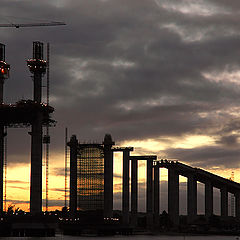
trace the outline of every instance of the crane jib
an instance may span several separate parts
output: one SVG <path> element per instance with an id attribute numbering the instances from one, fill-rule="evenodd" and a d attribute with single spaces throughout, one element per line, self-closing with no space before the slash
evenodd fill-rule
<path id="1" fill-rule="evenodd" d="M 66 23 L 62 22 L 48 22 L 44 23 L 27 23 L 13 24 L 15 23 L 11 24 L 0 24 L 0 27 L 13 27 L 17 28 L 24 27 L 34 27 L 49 26 L 55 26 L 66 25 Z"/>

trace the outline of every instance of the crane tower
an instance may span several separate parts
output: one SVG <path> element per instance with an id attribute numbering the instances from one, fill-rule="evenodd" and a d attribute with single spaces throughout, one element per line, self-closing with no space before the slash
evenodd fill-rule
<path id="1" fill-rule="evenodd" d="M 0 43 L 0 104 L 3 104 L 3 89 L 5 78 L 6 80 L 9 76 L 9 73 L 10 65 L 5 62 L 5 45 Z M 0 213 L 4 212 L 3 211 L 3 190 L 4 174 L 3 176 L 4 168 L 4 135 L 5 137 L 4 129 L 4 125 L 2 124 L 0 124 L 0 201 Z"/>

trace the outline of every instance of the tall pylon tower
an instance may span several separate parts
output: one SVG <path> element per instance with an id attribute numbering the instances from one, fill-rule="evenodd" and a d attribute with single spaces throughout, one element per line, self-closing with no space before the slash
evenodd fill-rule
<path id="1" fill-rule="evenodd" d="M 32 123 L 31 134 L 30 132 L 31 138 L 31 174 L 30 197 L 30 211 L 32 215 L 38 214 L 42 212 L 42 151 L 43 133 L 42 129 L 43 115 L 42 111 L 39 110 L 36 117 Z M 47 66 L 47 62 L 43 60 L 43 43 L 39 42 L 33 42 L 33 58 L 26 61 L 30 71 L 33 75 L 34 92 L 33 97 L 35 104 L 40 106 L 42 101 L 42 77 L 46 72 Z"/>

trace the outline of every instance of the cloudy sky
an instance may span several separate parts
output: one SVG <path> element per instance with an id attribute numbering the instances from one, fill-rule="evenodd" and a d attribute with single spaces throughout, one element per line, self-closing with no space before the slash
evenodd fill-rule
<path id="1" fill-rule="evenodd" d="M 1 28 L 1 42 L 6 44 L 7 62 L 11 64 L 11 78 L 5 82 L 5 102 L 12 103 L 24 98 L 32 98 L 32 81 L 25 60 L 32 56 L 32 41 L 42 41 L 51 43 L 51 88 L 51 104 L 55 109 L 54 117 L 57 121 L 57 126 L 51 130 L 51 160 L 50 169 L 51 191 L 50 195 L 53 206 L 61 206 L 64 200 L 63 195 L 64 180 L 62 170 L 64 163 L 64 131 L 67 126 L 70 134 L 76 134 L 80 141 L 96 140 L 101 142 L 105 133 L 111 133 L 118 146 L 133 146 L 135 150 L 134 154 L 156 154 L 161 158 L 174 158 L 196 167 L 200 167 L 229 178 L 233 170 L 238 182 L 239 164 L 239 132 L 240 73 L 239 69 L 240 61 L 240 2 L 236 0 L 165 0 L 51 0 L 33 1 L 1 0 L 0 23 L 13 23 L 51 21 L 64 21 L 68 24 L 62 27 L 20 28 Z M 8 196 L 13 203 L 24 202 L 29 188 L 30 138 L 26 129 L 8 129 Z M 120 157 L 116 156 L 116 166 L 120 165 Z M 116 170 L 116 176 L 122 172 Z"/>

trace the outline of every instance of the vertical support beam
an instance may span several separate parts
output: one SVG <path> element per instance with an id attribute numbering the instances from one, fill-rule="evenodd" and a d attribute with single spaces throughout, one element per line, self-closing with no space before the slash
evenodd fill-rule
<path id="1" fill-rule="evenodd" d="M 34 101 L 38 102 L 39 103 L 43 102 L 42 101 L 42 73 L 40 72 L 35 72 L 33 78 L 34 86 L 34 90 L 33 97 Z"/>
<path id="2" fill-rule="evenodd" d="M 43 113 L 39 112 L 37 113 L 37 117 L 35 120 L 32 125 L 31 138 L 31 174 L 30 193 L 30 212 L 33 214 L 37 214 L 42 212 L 42 114 Z"/>
<path id="3" fill-rule="evenodd" d="M 107 134 L 106 133 L 104 140 L 103 145 L 104 143 L 104 217 L 112 217 L 113 205 L 113 156 L 112 145 L 114 145 L 111 135 Z"/>
<path id="4" fill-rule="evenodd" d="M 153 225 L 153 161 L 152 159 L 148 159 L 147 162 L 147 185 L 146 194 L 147 198 L 146 202 L 147 216 L 147 225 L 148 227 L 152 227 Z"/>
<path id="5" fill-rule="evenodd" d="M 188 221 L 191 222 L 196 218 L 197 214 L 197 182 L 194 176 L 193 175 L 189 175 L 191 176 L 188 176 L 187 189 L 187 207 Z"/>
<path id="6" fill-rule="evenodd" d="M 159 192 L 160 188 L 159 179 L 159 172 L 160 172 L 159 168 L 159 164 L 157 163 L 154 167 L 154 225 L 157 227 L 159 224 L 159 204 L 160 206 L 159 197 Z"/>
<path id="7" fill-rule="evenodd" d="M 170 219 L 175 226 L 179 225 L 179 176 L 175 169 L 170 167 L 168 170 L 168 212 Z"/>
<path id="8" fill-rule="evenodd" d="M 124 150 L 123 153 L 123 189 L 122 202 L 123 220 L 123 224 L 128 225 L 129 223 L 129 150 Z"/>
<path id="9" fill-rule="evenodd" d="M 235 198 L 235 215 L 238 220 L 240 219 L 240 192 L 237 192 L 234 194 Z"/>
<path id="10" fill-rule="evenodd" d="M 70 203 L 69 201 L 70 213 L 73 218 L 74 217 L 76 213 L 77 209 L 77 163 L 78 145 L 78 141 L 75 134 L 71 138 L 70 143 L 69 141 L 68 145 L 70 148 Z"/>
<path id="11" fill-rule="evenodd" d="M 42 131 L 43 113 L 39 110 L 35 119 L 32 124 L 31 139 L 31 172 L 30 195 L 30 212 L 33 214 L 38 214 L 42 212 Z M 34 88 L 34 92 L 33 96 L 34 100 L 37 104 L 40 104 L 42 99 L 42 77 L 46 70 L 46 62 L 43 61 L 43 43 L 37 42 L 33 42 L 33 59 L 27 61 L 30 72 L 34 74 L 33 80 Z"/>
<path id="12" fill-rule="evenodd" d="M 206 182 L 205 183 L 205 216 L 208 218 L 212 216 L 213 214 L 213 186 L 211 182 L 212 181 L 208 181 Z"/>
<path id="13" fill-rule="evenodd" d="M 221 197 L 221 217 L 227 217 L 228 215 L 228 194 L 226 186 L 224 186 L 220 189 Z"/>
<path id="14" fill-rule="evenodd" d="M 134 226 L 138 225 L 137 224 L 137 220 L 138 202 L 138 180 L 137 182 L 138 176 L 138 160 L 136 159 L 132 159 L 131 162 L 131 224 Z"/>

